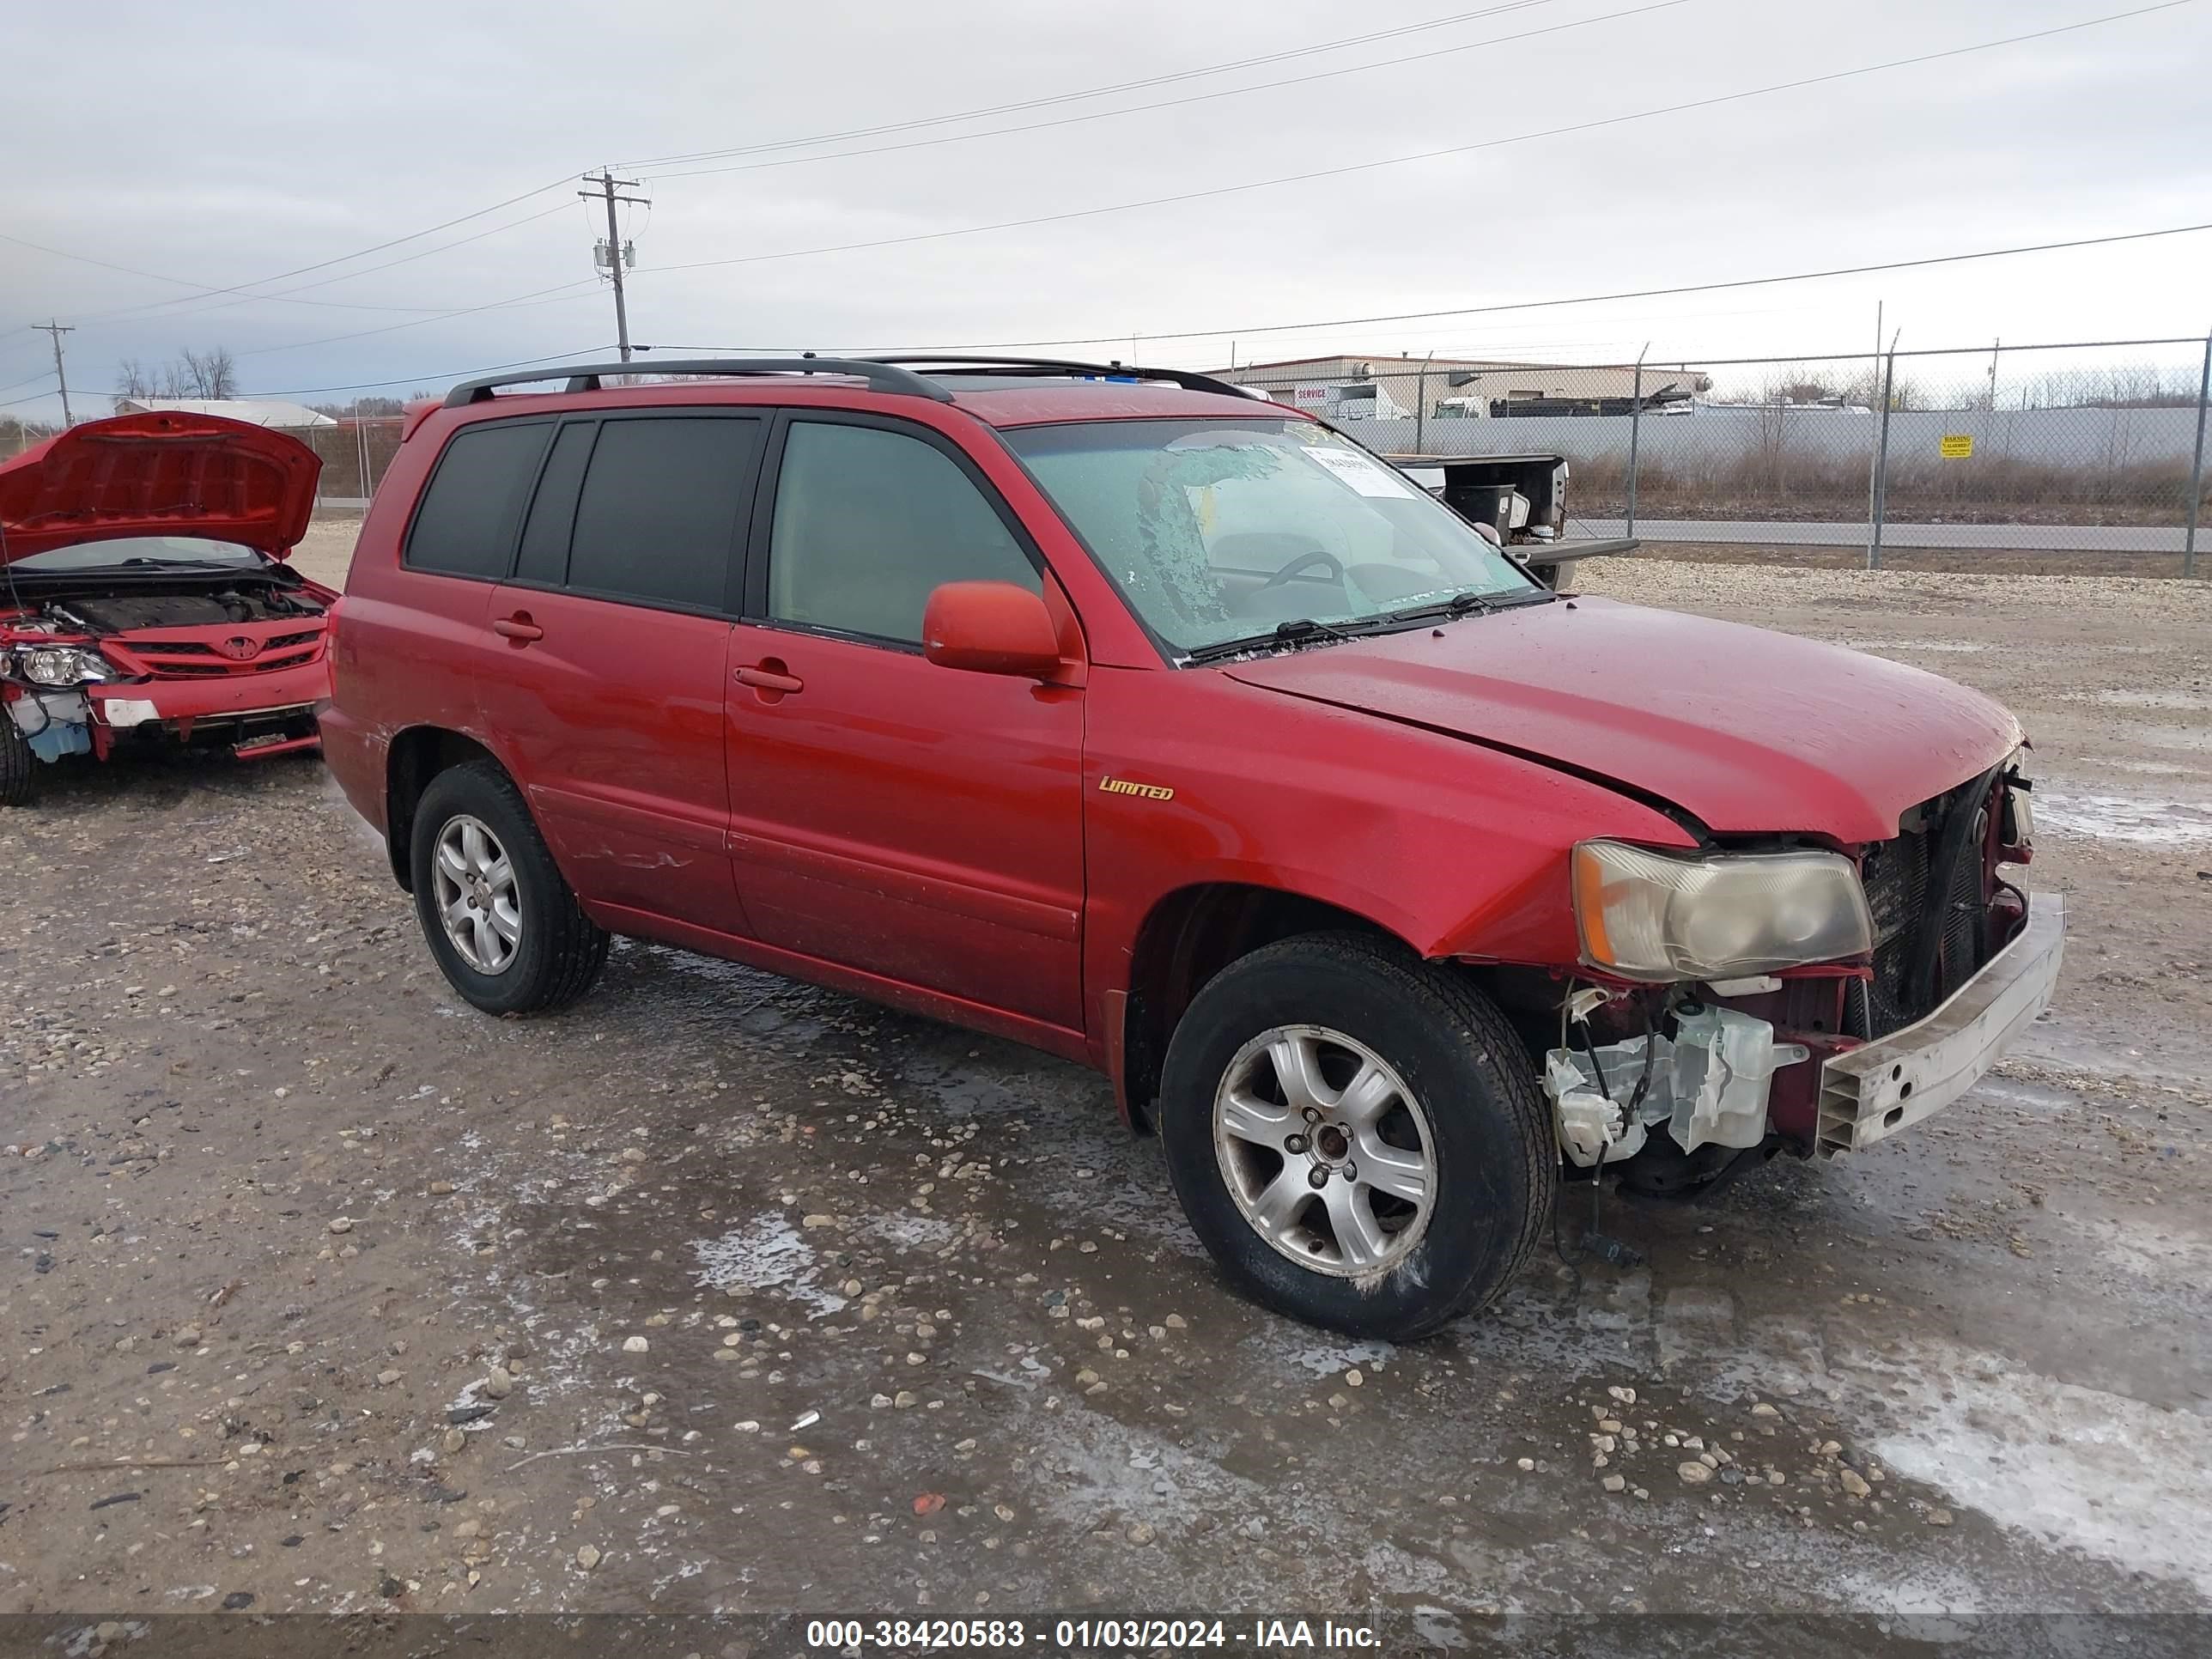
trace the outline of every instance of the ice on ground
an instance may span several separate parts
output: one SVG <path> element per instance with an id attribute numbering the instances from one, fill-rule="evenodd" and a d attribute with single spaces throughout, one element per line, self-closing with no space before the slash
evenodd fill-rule
<path id="1" fill-rule="evenodd" d="M 2153 845 L 2179 845 L 2212 842 L 2212 806 L 2113 795 L 2065 793 L 2054 786 L 2048 798 L 2041 787 L 2035 793 L 2034 814 L 2039 830 L 2050 829 L 2063 836 L 2124 841 Z"/>
<path id="2" fill-rule="evenodd" d="M 1980 1511 L 2000 1525 L 2131 1570 L 2191 1583 L 2200 1593 L 2212 1595 L 2212 1555 L 2203 1547 L 2202 1419 L 2112 1392 L 2070 1384 L 2020 1370 L 2002 1356 L 1926 1341 L 1885 1355 L 1880 1366 L 1893 1386 L 1888 1429 L 1866 1443 L 1890 1469 L 1942 1489 L 1956 1504 Z"/>
<path id="3" fill-rule="evenodd" d="M 817 1253 L 786 1217 L 770 1213 L 715 1239 L 695 1241 L 691 1248 L 700 1265 L 695 1281 L 703 1286 L 726 1291 L 733 1289 L 778 1291 L 814 1310 L 814 1318 L 838 1312 L 848 1305 L 847 1298 L 818 1285 Z"/>

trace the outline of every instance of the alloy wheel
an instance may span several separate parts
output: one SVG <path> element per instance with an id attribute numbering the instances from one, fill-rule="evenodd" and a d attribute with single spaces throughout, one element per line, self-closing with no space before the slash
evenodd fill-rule
<path id="1" fill-rule="evenodd" d="M 492 830 L 481 819 L 465 814 L 450 818 L 440 831 L 433 862 L 435 903 L 448 940 L 466 964 L 481 974 L 495 976 L 512 965 L 522 939 L 522 922 L 513 862 Z"/>
<path id="2" fill-rule="evenodd" d="M 1433 1209 L 1437 1180 L 1434 1141 L 1425 1109 L 1389 1063 L 1358 1039 L 1325 1027 L 1288 1024 L 1265 1030 L 1241 1048 L 1223 1075 L 1214 1102 L 1214 1142 L 1222 1175 L 1245 1220 L 1277 1251 L 1310 1270 L 1339 1277 L 1364 1278 L 1389 1272 L 1416 1248 Z"/>

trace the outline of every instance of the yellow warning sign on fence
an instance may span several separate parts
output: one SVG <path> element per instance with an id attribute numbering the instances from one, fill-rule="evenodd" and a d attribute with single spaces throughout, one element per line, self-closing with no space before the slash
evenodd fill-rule
<path id="1" fill-rule="evenodd" d="M 1943 459 L 1971 459 L 1973 453 L 1974 440 L 1971 434 L 1950 434 L 1942 435 L 1939 440 L 1939 453 Z"/>

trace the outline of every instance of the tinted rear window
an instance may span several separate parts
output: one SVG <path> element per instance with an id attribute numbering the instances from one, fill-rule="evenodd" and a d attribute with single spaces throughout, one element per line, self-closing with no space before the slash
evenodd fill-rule
<path id="1" fill-rule="evenodd" d="M 532 484 L 550 428 L 549 423 L 500 422 L 465 428 L 449 441 L 416 512 L 406 547 L 405 563 L 415 569 L 489 580 L 506 576 L 518 515 Z"/>
<path id="2" fill-rule="evenodd" d="M 761 427 L 757 420 L 707 416 L 610 419 L 602 425 L 578 501 L 567 571 L 571 589 L 692 609 L 720 610 L 726 605 L 727 582 L 741 515 L 748 510 Z"/>
<path id="3" fill-rule="evenodd" d="M 566 580 L 571 529 L 579 483 L 598 428 L 593 422 L 572 422 L 562 428 L 548 459 L 521 539 L 515 571 L 518 580 L 557 586 Z"/>

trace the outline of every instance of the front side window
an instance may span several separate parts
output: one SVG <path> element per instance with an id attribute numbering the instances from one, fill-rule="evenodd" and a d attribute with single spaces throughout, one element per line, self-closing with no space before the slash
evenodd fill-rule
<path id="1" fill-rule="evenodd" d="M 1293 619 L 1334 626 L 1382 622 L 1392 614 L 1471 594 L 1519 602 L 1534 586 L 1507 557 L 1395 469 L 1310 422 L 1267 419 L 1228 421 L 1171 420 L 1090 422 L 1012 429 L 1004 437 L 1155 635 L 1181 654 L 1259 635 Z"/>
<path id="2" fill-rule="evenodd" d="M 1042 592 L 1036 570 L 984 495 L 950 456 L 921 439 L 875 427 L 795 420 L 788 429 L 779 480 L 769 556 L 769 614 L 773 620 L 907 644 L 919 643 L 927 597 L 938 585 L 956 580 L 1004 580 Z"/>

